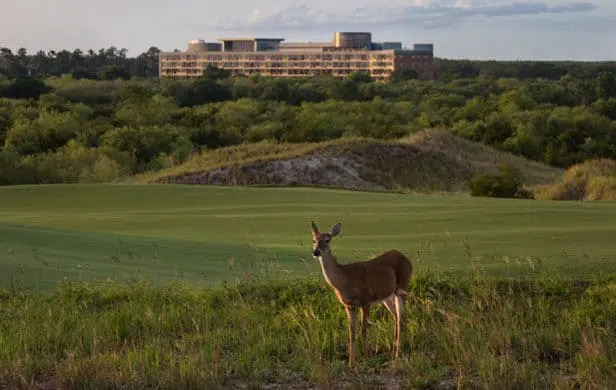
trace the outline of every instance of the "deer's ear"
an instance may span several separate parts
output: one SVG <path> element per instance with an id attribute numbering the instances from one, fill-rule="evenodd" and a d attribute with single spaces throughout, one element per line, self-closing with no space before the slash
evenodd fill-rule
<path id="1" fill-rule="evenodd" d="M 332 237 L 336 236 L 340 233 L 341 229 L 341 224 L 340 222 L 338 223 L 332 227 L 330 234 Z"/>
<path id="2" fill-rule="evenodd" d="M 319 233 L 318 229 L 316 225 L 312 220 L 311 222 L 311 226 L 312 234 L 316 236 L 320 234 Z"/>

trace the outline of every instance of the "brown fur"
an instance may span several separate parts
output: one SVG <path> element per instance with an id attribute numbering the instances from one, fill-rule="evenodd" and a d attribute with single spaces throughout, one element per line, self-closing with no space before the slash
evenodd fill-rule
<path id="1" fill-rule="evenodd" d="M 412 265 L 406 256 L 397 250 L 389 250 L 370 260 L 346 264 L 337 264 L 346 275 L 349 283 L 344 286 L 340 286 L 340 290 L 336 289 L 336 294 L 342 304 L 360 307 L 385 299 L 392 295 L 406 295 L 409 287 L 409 283 L 412 272 Z"/>
<path id="2" fill-rule="evenodd" d="M 332 238 L 340 233 L 340 224 L 336 224 L 329 233 L 321 233 L 312 221 L 313 247 L 313 256 L 319 258 L 324 276 L 329 285 L 333 288 L 338 299 L 345 308 L 348 317 L 349 335 L 349 365 L 354 366 L 354 343 L 356 316 L 357 312 L 361 309 L 361 330 L 363 350 L 366 354 L 366 332 L 370 323 L 368 318 L 371 305 L 381 303 L 392 313 L 395 322 L 394 333 L 395 344 L 394 355 L 397 359 L 399 354 L 401 319 L 403 299 L 408 294 L 409 282 L 413 271 L 411 261 L 398 250 L 389 250 L 370 260 L 346 264 L 338 263 L 329 246 Z"/>

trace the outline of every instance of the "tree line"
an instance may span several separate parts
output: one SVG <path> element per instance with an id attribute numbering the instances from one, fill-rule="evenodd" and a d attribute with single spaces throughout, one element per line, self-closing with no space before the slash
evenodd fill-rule
<path id="1" fill-rule="evenodd" d="M 0 183 L 101 182 L 132 174 L 174 166 L 204 150 L 250 142 L 295 142 L 320 141 L 352 136 L 392 139 L 429 128 L 442 128 L 469 139 L 555 166 L 566 167 L 590 158 L 604 157 L 616 158 L 616 78 L 612 72 L 603 71 L 592 77 L 563 76 L 555 80 L 482 76 L 444 81 L 400 80 L 384 83 L 374 81 L 362 74 L 353 74 L 349 79 L 338 79 L 327 75 L 297 79 L 233 76 L 223 69 L 209 68 L 200 79 L 188 81 L 148 78 L 93 80 L 68 74 L 43 78 L 32 77 L 0 78 Z"/>
<path id="2" fill-rule="evenodd" d="M 29 54 L 25 48 L 20 48 L 14 53 L 8 48 L 0 48 L 0 74 L 8 77 L 33 76 L 45 77 L 50 76 L 60 76 L 64 74 L 70 74 L 76 78 L 81 78 L 105 80 L 120 78 L 129 79 L 133 77 L 158 77 L 158 57 L 160 50 L 154 46 L 135 57 L 128 57 L 126 49 L 119 49 L 113 46 L 108 48 L 102 48 L 97 51 L 91 49 L 84 52 L 80 49 L 73 50 L 47 51 L 40 50 L 33 54 Z"/>
<path id="3" fill-rule="evenodd" d="M 0 74 L 8 77 L 29 76 L 43 77 L 70 74 L 77 78 L 97 79 L 102 80 L 120 78 L 129 79 L 134 77 L 145 78 L 158 76 L 158 56 L 161 50 L 154 46 L 134 57 L 129 57 L 127 49 L 113 47 L 90 50 L 75 49 L 71 51 L 65 49 L 57 51 L 53 50 L 46 51 L 40 50 L 30 54 L 26 48 L 20 48 L 15 52 L 5 47 L 0 47 Z M 568 75 L 577 78 L 590 79 L 605 71 L 614 72 L 616 68 L 616 61 L 588 62 L 560 61 L 496 61 L 462 60 L 435 58 L 436 78 L 440 81 L 449 81 L 462 78 L 474 78 L 483 76 L 499 78 L 503 77 L 528 79 L 541 78 L 556 80 Z"/>

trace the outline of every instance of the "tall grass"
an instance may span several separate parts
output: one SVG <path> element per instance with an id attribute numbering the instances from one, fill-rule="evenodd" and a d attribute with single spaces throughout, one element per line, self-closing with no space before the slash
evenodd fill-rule
<path id="1" fill-rule="evenodd" d="M 490 276 L 475 263 L 471 275 L 462 278 L 422 269 L 412 280 L 410 297 L 405 306 L 402 359 L 391 361 L 393 325 L 390 315 L 381 306 L 372 310 L 368 356 L 359 356 L 357 368 L 347 369 L 347 336 L 345 312 L 319 274 L 314 273 L 303 279 L 263 276 L 246 281 L 202 289 L 179 281 L 158 286 L 143 279 L 127 283 L 103 282 L 91 284 L 66 280 L 50 293 L 30 293 L 16 289 L 0 293 L 0 384 L 12 388 L 50 387 L 89 388 L 195 388 L 230 387 L 240 384 L 256 387 L 270 384 L 304 386 L 314 385 L 361 388 L 391 387 L 534 388 L 607 388 L 616 381 L 616 278 L 602 277 L 584 281 L 564 278 L 552 273 L 501 278 Z"/>
<path id="2" fill-rule="evenodd" d="M 537 192 L 537 198 L 547 200 L 607 200 L 612 201 L 616 200 L 616 160 L 603 158 L 589 160 L 582 163 L 571 166 L 563 175 L 562 180 L 558 183 L 551 185 L 540 187 Z"/>

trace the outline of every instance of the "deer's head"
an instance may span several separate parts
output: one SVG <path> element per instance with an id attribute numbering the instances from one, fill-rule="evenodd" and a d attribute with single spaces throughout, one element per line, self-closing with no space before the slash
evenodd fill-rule
<path id="1" fill-rule="evenodd" d="M 341 223 L 338 223 L 332 227 L 332 229 L 328 232 L 320 233 L 315 223 L 311 221 L 311 227 L 313 239 L 313 248 L 312 253 L 313 257 L 317 258 L 322 256 L 330 252 L 330 245 L 331 239 L 339 234 L 341 229 Z"/>

